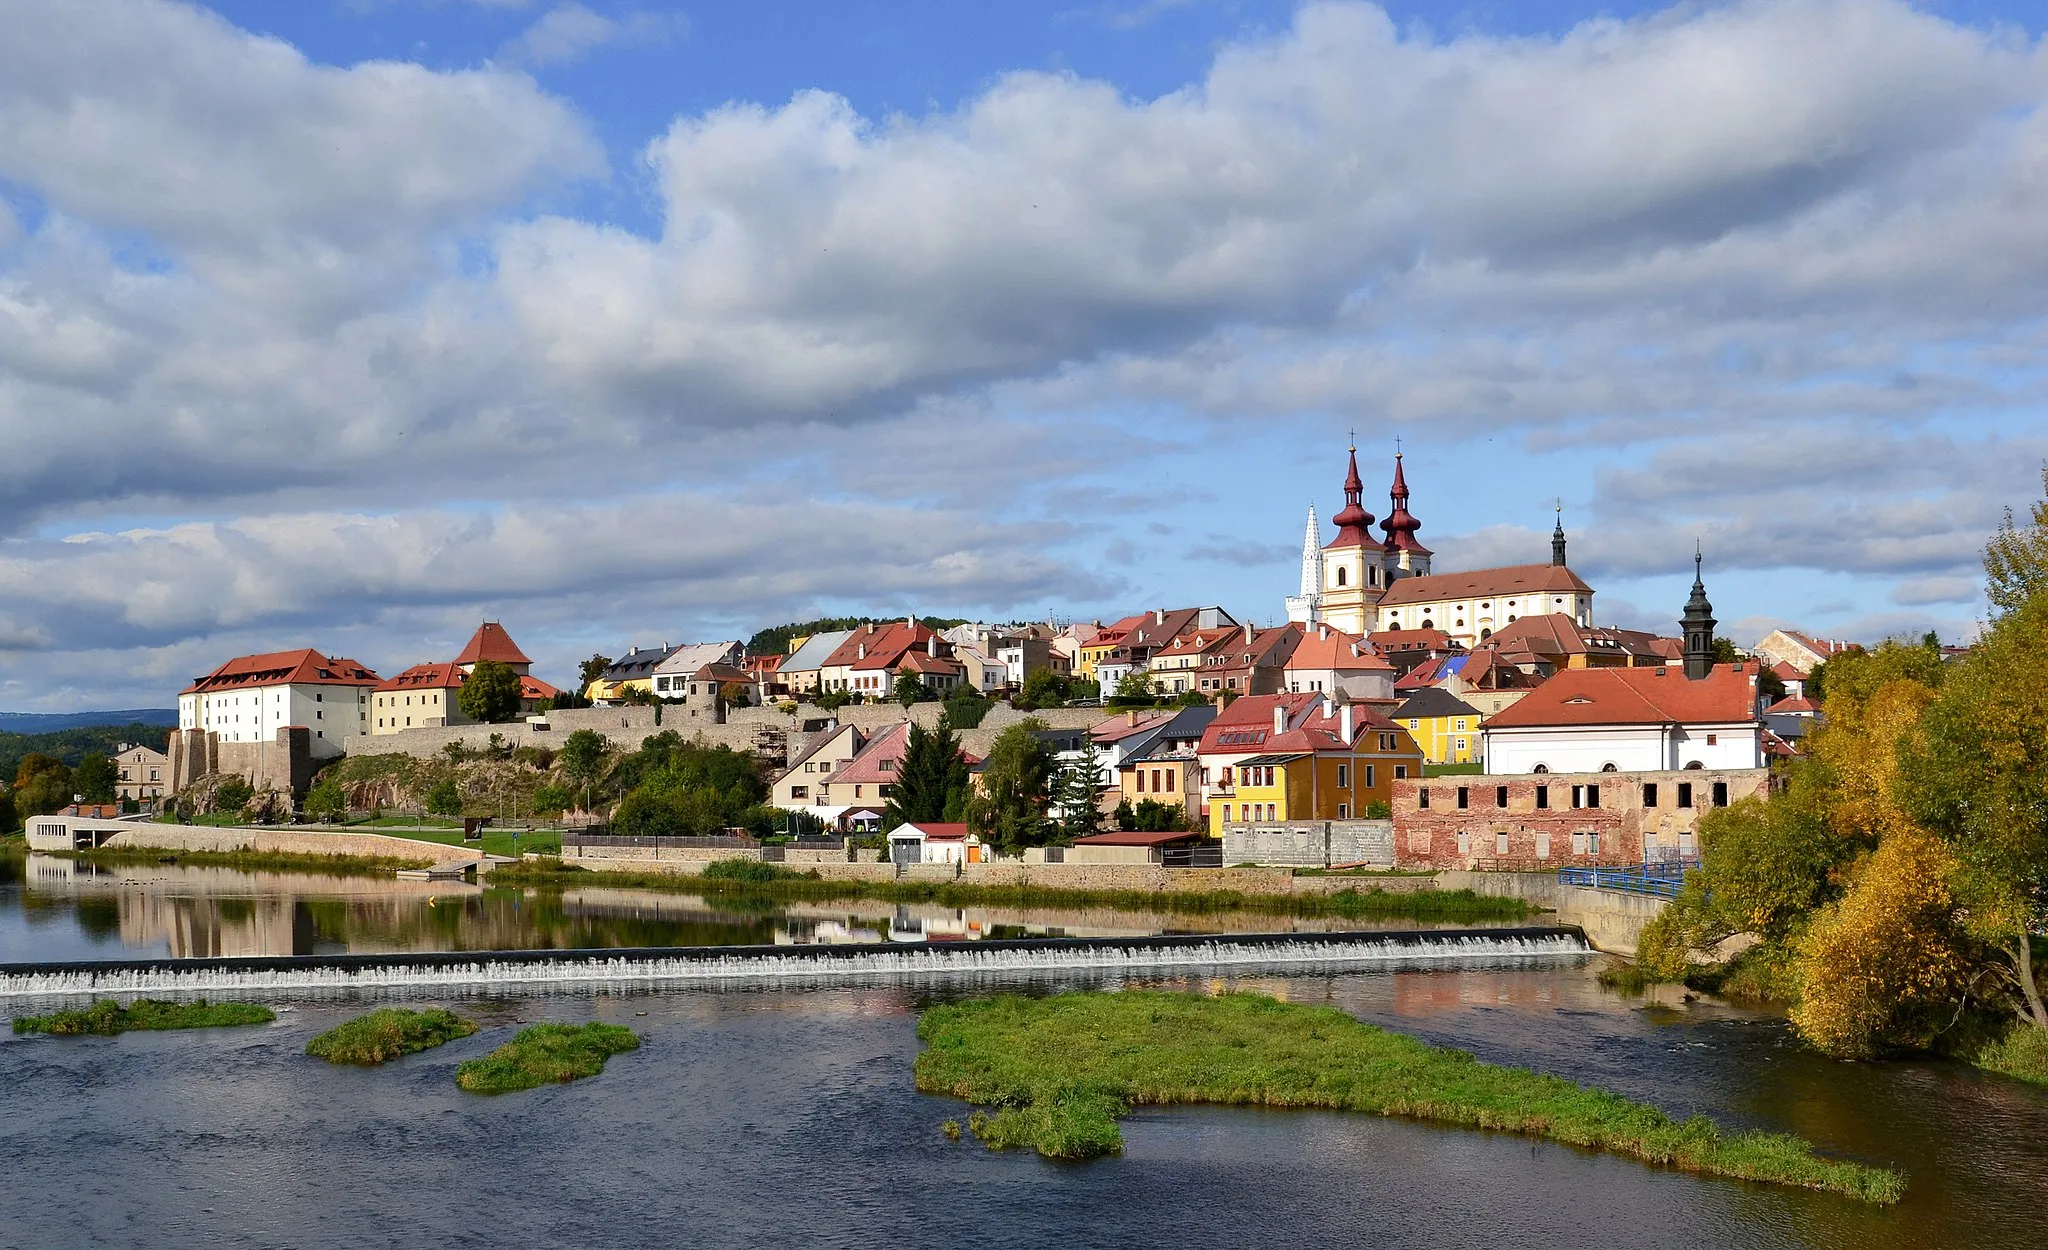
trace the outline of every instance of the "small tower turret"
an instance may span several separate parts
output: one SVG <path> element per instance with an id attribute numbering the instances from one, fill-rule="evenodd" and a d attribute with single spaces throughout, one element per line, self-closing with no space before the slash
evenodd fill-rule
<path id="1" fill-rule="evenodd" d="M 1556 521 L 1552 537 L 1552 565 L 1563 568 L 1566 564 L 1566 537 L 1562 527 L 1561 512 L 1561 500 L 1556 507 Z"/>
<path id="2" fill-rule="evenodd" d="M 1387 552 L 1386 573 L 1389 584 L 1398 577 L 1427 575 L 1430 571 L 1429 562 L 1432 552 L 1415 537 L 1421 522 L 1407 509 L 1410 495 L 1406 482 L 1401 453 L 1397 451 L 1395 471 L 1390 494 L 1391 512 L 1381 524 Z"/>
<path id="3" fill-rule="evenodd" d="M 1681 619 L 1683 639 L 1684 670 L 1688 680 L 1702 680 L 1710 674 L 1714 663 L 1714 630 L 1717 623 L 1706 595 L 1701 572 L 1702 556 L 1696 548 L 1696 575 L 1687 604 Z"/>

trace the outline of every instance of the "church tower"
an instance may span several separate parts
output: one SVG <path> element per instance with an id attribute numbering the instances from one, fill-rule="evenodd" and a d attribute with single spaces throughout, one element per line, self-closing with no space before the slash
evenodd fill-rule
<path id="1" fill-rule="evenodd" d="M 1362 507 L 1363 486 L 1356 464 L 1356 446 L 1351 447 L 1345 489 L 1345 507 L 1332 518 L 1339 532 L 1322 550 L 1321 619 L 1335 627 L 1357 635 L 1371 632 L 1373 609 L 1385 592 L 1386 548 L 1371 536 L 1372 514 Z"/>
<path id="2" fill-rule="evenodd" d="M 1561 502 L 1556 507 L 1556 522 L 1552 538 L 1552 565 L 1556 567 L 1566 567 L 1566 537 L 1562 527 Z"/>
<path id="3" fill-rule="evenodd" d="M 1702 556 L 1696 551 L 1696 575 L 1689 599 L 1681 619 L 1683 642 L 1684 670 L 1688 680 L 1702 680 L 1710 674 L 1714 663 L 1713 631 L 1717 623 L 1706 595 L 1701 574 Z"/>
<path id="4" fill-rule="evenodd" d="M 1401 452 L 1397 452 L 1393 482 L 1390 492 L 1391 512 L 1380 527 L 1386 537 L 1385 583 L 1389 584 L 1401 577 L 1429 575 L 1431 551 L 1415 537 L 1421 523 L 1408 510 L 1409 490 L 1406 484 Z"/>
<path id="5" fill-rule="evenodd" d="M 1290 622 L 1313 624 L 1320 620 L 1320 594 L 1323 581 L 1323 562 L 1320 531 L 1315 509 L 1312 503 L 1308 509 L 1301 563 L 1299 593 L 1285 600 L 1287 615 Z"/>

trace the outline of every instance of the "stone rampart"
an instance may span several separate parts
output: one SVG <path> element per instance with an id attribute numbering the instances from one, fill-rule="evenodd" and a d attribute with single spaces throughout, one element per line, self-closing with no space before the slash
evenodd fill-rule
<path id="1" fill-rule="evenodd" d="M 385 835 L 255 827 L 226 828 L 155 823 L 138 825 L 107 840 L 106 846 L 223 852 L 244 851 L 322 855 L 339 855 L 426 861 L 435 864 L 474 863 L 483 857 L 478 850 Z"/>

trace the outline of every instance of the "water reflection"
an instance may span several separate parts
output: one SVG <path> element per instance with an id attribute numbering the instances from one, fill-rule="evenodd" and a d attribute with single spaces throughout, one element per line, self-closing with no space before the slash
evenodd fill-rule
<path id="1" fill-rule="evenodd" d="M 48 855 L 0 860 L 0 963 L 160 956 L 197 957 L 664 946 L 970 941 L 1041 936 L 1131 937 L 1165 933 L 1327 931 L 1418 927 L 1410 922 L 1377 923 L 1240 914 L 1188 915 L 1089 908 L 971 908 L 861 901 L 793 902 L 701 897 L 657 890 L 496 888 L 486 885 L 167 866 L 98 866 Z"/>

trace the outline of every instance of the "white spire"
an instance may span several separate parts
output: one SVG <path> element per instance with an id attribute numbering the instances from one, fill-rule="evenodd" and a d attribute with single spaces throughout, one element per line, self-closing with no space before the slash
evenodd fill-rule
<path id="1" fill-rule="evenodd" d="M 1286 599 L 1288 620 L 1312 624 L 1320 619 L 1320 595 L 1324 574 L 1320 526 L 1312 503 L 1308 509 L 1302 556 L 1300 594 Z"/>

